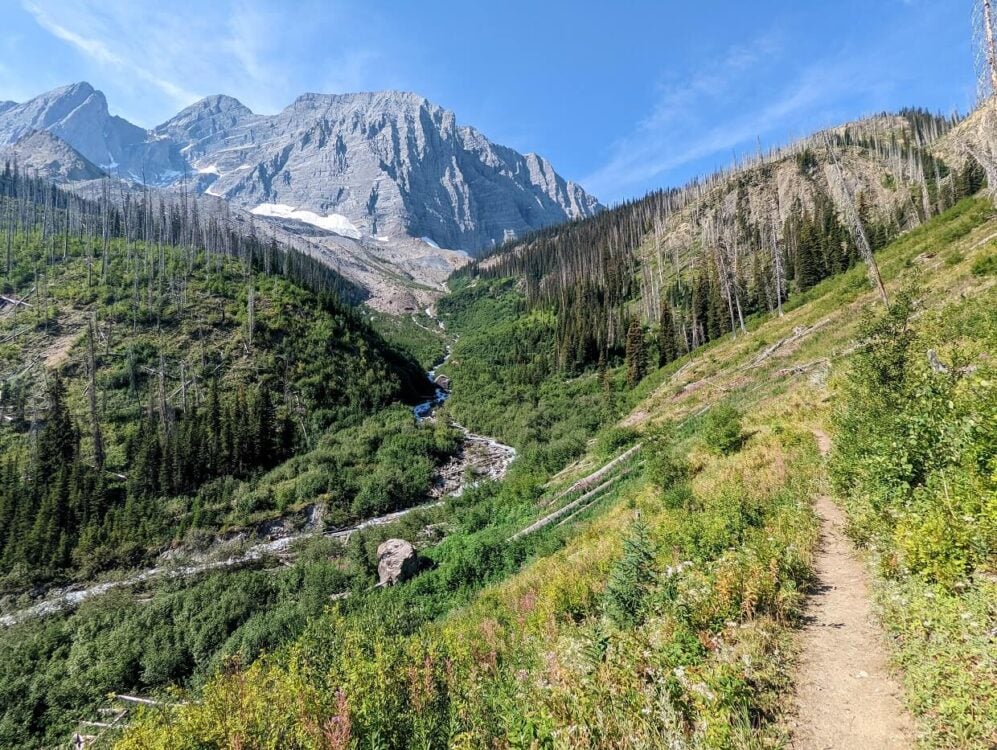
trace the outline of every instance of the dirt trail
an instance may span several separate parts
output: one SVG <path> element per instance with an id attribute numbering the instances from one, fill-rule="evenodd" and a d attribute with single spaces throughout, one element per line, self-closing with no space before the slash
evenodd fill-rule
<path id="1" fill-rule="evenodd" d="M 829 497 L 821 495 L 816 502 L 816 510 L 822 521 L 822 539 L 816 562 L 819 585 L 810 602 L 807 613 L 808 622 L 802 634 L 802 656 L 797 678 L 797 689 L 790 747 L 794 750 L 901 750 L 914 746 L 913 722 L 901 703 L 899 685 L 891 676 L 882 634 L 873 617 L 866 571 L 845 535 L 845 519 L 843 513 Z M 831 443 L 827 434 L 817 429 L 814 433 L 823 456 L 828 453 Z"/>

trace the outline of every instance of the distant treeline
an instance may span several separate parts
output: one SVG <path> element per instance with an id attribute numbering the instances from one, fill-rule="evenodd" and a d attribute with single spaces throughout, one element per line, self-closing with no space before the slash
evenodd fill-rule
<path id="1" fill-rule="evenodd" d="M 359 304 L 367 298 L 368 293 L 322 262 L 273 238 L 259 237 L 252 219 L 244 226 L 233 220 L 226 205 L 220 216 L 210 212 L 193 196 L 183 193 L 176 197 L 146 190 L 137 195 L 122 185 L 116 198 L 110 181 L 103 182 L 97 199 L 84 197 L 62 189 L 45 179 L 25 173 L 8 160 L 0 177 L 0 236 L 4 249 L 4 268 L 8 277 L 12 270 L 13 237 L 19 231 L 40 232 L 53 256 L 66 248 L 56 246 L 74 237 L 104 249 L 112 238 L 195 249 L 241 258 L 254 270 L 268 274 L 279 274 L 317 294 L 331 296 L 349 305 Z"/>
<path id="2" fill-rule="evenodd" d="M 860 259 L 856 235 L 841 215 L 833 195 L 843 190 L 820 165 L 849 156 L 891 166 L 883 171 L 883 189 L 909 192 L 910 199 L 898 201 L 898 208 L 886 211 L 864 192 L 851 197 L 872 249 L 880 248 L 904 230 L 921 223 L 984 187 L 985 171 L 973 160 L 953 169 L 931 154 L 926 147 L 950 130 L 959 119 L 940 117 L 921 110 L 905 110 L 899 114 L 906 127 L 886 132 L 866 129 L 830 131 L 680 189 L 659 190 L 580 221 L 537 231 L 454 273 L 457 278 L 522 278 L 528 307 L 555 311 L 558 366 L 570 372 L 623 357 L 637 320 L 654 343 L 662 364 L 720 336 L 743 329 L 745 319 L 754 313 L 780 310 L 788 298 L 853 265 Z M 809 196 L 781 209 L 785 220 L 773 220 L 775 208 L 761 219 L 753 209 L 748 194 L 772 178 L 778 163 L 790 158 Z M 693 228 L 684 238 L 669 231 L 669 222 L 682 212 Z"/>

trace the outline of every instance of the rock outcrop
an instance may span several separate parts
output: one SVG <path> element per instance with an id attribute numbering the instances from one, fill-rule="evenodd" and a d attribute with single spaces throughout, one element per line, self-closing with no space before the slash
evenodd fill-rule
<path id="1" fill-rule="evenodd" d="M 476 252 L 543 226 L 592 215 L 601 207 L 576 184 L 563 180 L 546 160 L 493 144 L 476 129 L 459 125 L 454 114 L 415 94 L 389 91 L 339 95 L 305 94 L 274 116 L 258 116 L 230 97 L 211 97 L 196 103 L 153 131 L 156 136 L 173 141 L 187 157 L 204 190 L 267 216 L 298 212 L 301 221 L 326 227 L 345 236 L 381 238 L 413 237 L 430 246 Z"/>
<path id="2" fill-rule="evenodd" d="M 377 549 L 379 586 L 391 586 L 405 581 L 417 574 L 421 566 L 419 555 L 409 542 L 399 539 L 389 539 L 379 545 Z"/>
<path id="3" fill-rule="evenodd" d="M 110 115 L 106 97 L 87 83 L 83 82 L 53 90 L 24 103 L 0 106 L 0 147 L 13 145 L 35 131 L 45 131 L 67 143 L 88 161 L 111 174 L 156 185 L 168 184 L 184 174 L 185 162 L 176 144 L 158 137 L 120 117 Z M 66 177 L 68 181 L 86 178 Z"/>
<path id="4" fill-rule="evenodd" d="M 176 192 L 182 190 L 216 199 L 256 216 L 254 220 L 298 239 L 304 251 L 324 260 L 369 292 L 371 306 L 394 313 L 424 308 L 443 292 L 445 279 L 472 256 L 539 228 L 596 214 L 603 207 L 578 185 L 561 177 L 545 159 L 494 144 L 474 128 L 458 124 L 455 114 L 415 94 L 392 91 L 338 95 L 304 94 L 277 115 L 257 115 L 233 97 L 217 95 L 198 101 L 155 129 L 145 130 L 109 113 L 105 96 L 85 82 L 47 92 L 25 103 L 0 102 L 0 149 L 17 147 L 16 160 L 80 190 L 100 172 L 134 183 Z M 79 154 L 81 162 L 51 157 L 54 144 L 32 134 L 47 133 Z"/>
<path id="5" fill-rule="evenodd" d="M 31 132 L 12 145 L 0 148 L 0 165 L 10 162 L 16 163 L 21 171 L 58 182 L 67 182 L 99 179 L 104 176 L 104 172 L 67 143 L 48 131 L 41 130 Z"/>

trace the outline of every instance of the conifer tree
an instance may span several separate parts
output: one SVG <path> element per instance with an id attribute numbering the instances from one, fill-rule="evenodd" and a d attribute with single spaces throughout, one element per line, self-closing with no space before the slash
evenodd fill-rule
<path id="1" fill-rule="evenodd" d="M 646 375 L 647 361 L 644 343 L 644 332 L 637 315 L 631 316 L 627 333 L 625 355 L 625 360 L 627 371 L 627 380 L 628 386 L 633 387 L 640 383 Z"/>
<path id="2" fill-rule="evenodd" d="M 679 355 L 673 317 L 670 304 L 666 301 L 661 304 L 660 323 L 658 342 L 659 368 L 677 359 Z"/>
<path id="3" fill-rule="evenodd" d="M 607 585 L 605 602 L 608 615 L 620 627 L 633 627 L 643 621 L 646 598 L 650 587 L 654 580 L 654 552 L 647 526 L 639 520 L 633 523 L 630 532 L 624 542 L 624 552 L 622 557 L 613 568 Z"/>

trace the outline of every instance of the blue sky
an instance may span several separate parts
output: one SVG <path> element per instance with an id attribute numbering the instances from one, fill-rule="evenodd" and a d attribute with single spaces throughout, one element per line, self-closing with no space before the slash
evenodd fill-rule
<path id="1" fill-rule="evenodd" d="M 459 122 L 474 125 L 496 142 L 547 156 L 564 176 L 579 181 L 607 204 L 675 184 L 729 163 L 736 155 L 792 140 L 820 127 L 878 111 L 914 105 L 945 112 L 969 110 L 975 98 L 969 0 L 617 0 L 610 2 L 391 0 L 0 0 L 0 99 L 22 100 L 65 83 L 86 80 L 107 94 L 112 112 L 150 128 L 205 94 L 228 93 L 261 113 L 276 112 L 304 91 L 339 92 L 393 88 L 415 91 L 456 112 Z"/>

